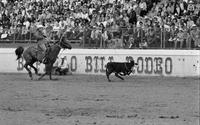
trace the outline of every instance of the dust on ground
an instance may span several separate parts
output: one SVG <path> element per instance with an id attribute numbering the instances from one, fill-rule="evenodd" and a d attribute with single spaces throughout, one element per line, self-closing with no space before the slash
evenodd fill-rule
<path id="1" fill-rule="evenodd" d="M 31 81 L 26 74 L 0 74 L 0 125 L 199 125 L 200 114 L 199 116 L 200 85 L 198 78 L 186 78 L 164 77 L 147 77 L 131 76 L 125 77 L 125 82 L 118 79 L 111 75 L 112 82 L 107 82 L 106 76 L 86 75 L 55 76 L 59 79 L 55 81 L 49 81 L 47 76 L 46 78 L 40 81 L 35 80 Z"/>

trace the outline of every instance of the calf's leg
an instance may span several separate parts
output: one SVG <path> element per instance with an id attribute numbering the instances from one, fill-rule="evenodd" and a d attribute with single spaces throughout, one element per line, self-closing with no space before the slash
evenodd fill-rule
<path id="1" fill-rule="evenodd" d="M 106 70 L 106 75 L 109 82 L 111 82 L 111 81 L 109 77 L 112 72 L 107 69 Z"/>
<path id="2" fill-rule="evenodd" d="M 118 73 L 114 73 L 116 74 L 114 75 L 122 80 L 123 80 L 125 79 L 121 77 L 121 75 L 120 77 Z"/>

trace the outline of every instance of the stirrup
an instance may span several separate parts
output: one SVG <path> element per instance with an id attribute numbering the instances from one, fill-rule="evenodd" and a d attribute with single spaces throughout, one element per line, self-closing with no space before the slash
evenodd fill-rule
<path id="1" fill-rule="evenodd" d="M 48 62 L 47 58 L 44 58 L 42 61 L 42 63 L 47 64 Z"/>

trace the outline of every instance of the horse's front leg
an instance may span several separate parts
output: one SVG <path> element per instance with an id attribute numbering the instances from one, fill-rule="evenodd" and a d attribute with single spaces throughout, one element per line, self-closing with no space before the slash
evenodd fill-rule
<path id="1" fill-rule="evenodd" d="M 52 80 L 56 80 L 58 79 L 53 79 L 52 76 L 52 72 L 53 64 L 52 64 L 48 65 L 48 66 L 46 71 L 49 76 L 49 79 Z"/>
<path id="2" fill-rule="evenodd" d="M 32 65 L 34 64 L 29 65 L 34 69 L 36 75 L 40 76 L 41 74 L 38 73 L 38 69 L 34 66 Z"/>
<path id="3" fill-rule="evenodd" d="M 55 80 L 55 81 L 59 79 L 57 78 L 52 78 L 52 71 L 48 73 L 49 75 L 49 79 L 51 80 Z"/>
<path id="4" fill-rule="evenodd" d="M 49 74 L 49 79 L 52 80 L 52 71 L 50 71 Z"/>

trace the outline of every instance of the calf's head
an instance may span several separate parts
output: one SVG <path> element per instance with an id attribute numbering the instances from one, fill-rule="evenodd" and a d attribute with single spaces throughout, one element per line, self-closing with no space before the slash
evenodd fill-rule
<path id="1" fill-rule="evenodd" d="M 130 62 L 131 66 L 134 66 L 135 64 L 134 60 L 131 60 Z"/>

